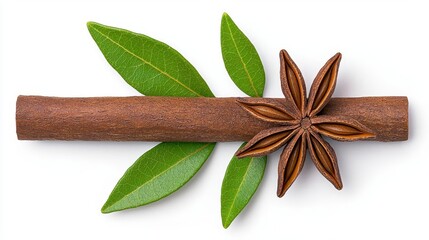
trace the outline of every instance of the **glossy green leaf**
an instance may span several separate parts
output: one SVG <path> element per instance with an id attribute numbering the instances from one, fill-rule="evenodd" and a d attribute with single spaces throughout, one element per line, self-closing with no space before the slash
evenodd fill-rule
<path id="1" fill-rule="evenodd" d="M 223 180 L 221 192 L 221 211 L 222 221 L 224 228 L 228 228 L 231 223 L 235 219 L 248 203 L 256 191 L 263 177 L 267 160 L 267 156 L 259 157 L 248 157 L 240 159 L 239 160 L 235 155 L 231 160 L 228 166 Z M 241 147 L 242 147 L 246 144 L 244 143 Z"/>
<path id="2" fill-rule="evenodd" d="M 171 47 L 161 42 L 147 36 L 122 29 L 107 26 L 92 22 L 88 22 L 87 26 L 90 33 L 107 60 L 114 69 L 122 76 L 124 80 L 138 91 L 144 95 L 157 96 L 210 97 L 214 96 L 206 83 L 197 71 L 181 54 Z"/>
<path id="3" fill-rule="evenodd" d="M 102 208 L 102 213 L 108 213 L 112 212 L 140 206 L 159 200 L 169 195 L 174 192 L 190 180 L 200 168 L 209 156 L 216 143 L 161 143 L 156 146 L 142 155 L 125 173 L 119 181 L 106 202 Z"/>
<path id="4" fill-rule="evenodd" d="M 254 46 L 241 30 L 237 26 L 229 16 L 224 12 L 221 23 L 221 46 L 224 63 L 229 75 L 234 82 L 243 92 L 252 97 L 262 97 L 265 84 L 265 72 L 260 58 Z"/>

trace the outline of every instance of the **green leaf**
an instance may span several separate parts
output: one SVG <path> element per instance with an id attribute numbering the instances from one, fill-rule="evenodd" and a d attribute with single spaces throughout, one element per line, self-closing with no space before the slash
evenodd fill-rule
<path id="1" fill-rule="evenodd" d="M 228 15 L 224 12 L 221 23 L 221 45 L 223 58 L 225 66 L 229 75 L 234 82 L 243 92 L 252 97 L 262 97 L 265 83 L 265 74 L 261 60 L 254 46 Z"/>
<path id="2" fill-rule="evenodd" d="M 155 96 L 207 97 L 214 97 L 206 83 L 194 67 L 178 52 L 169 46 L 161 42 L 144 35 L 135 33 L 122 29 L 106 26 L 89 21 L 87 25 L 90 33 L 109 63 L 130 85 L 143 94 Z M 148 204 L 167 196 L 181 187 L 197 172 L 209 156 L 216 143 L 161 143 L 142 155 L 127 171 L 117 184 L 102 209 L 103 214 Z"/>
<path id="3" fill-rule="evenodd" d="M 147 36 L 122 29 L 107 26 L 92 22 L 88 22 L 87 26 L 90 33 L 107 60 L 114 69 L 122 76 L 124 80 L 138 91 L 144 95 L 157 96 L 210 97 L 214 96 L 206 83 L 197 71 L 181 54 L 171 47 L 161 42 Z"/>
<path id="4" fill-rule="evenodd" d="M 259 157 L 248 157 L 240 159 L 239 160 L 235 155 L 231 160 L 228 166 L 223 180 L 221 192 L 221 211 L 222 221 L 224 228 L 228 228 L 231 223 L 235 219 L 248 203 L 256 191 L 263 177 L 267 160 L 267 156 Z M 241 147 L 242 147 L 246 144 L 244 143 Z"/>
<path id="5" fill-rule="evenodd" d="M 225 66 L 229 75 L 234 82 L 243 92 L 252 97 L 262 97 L 265 84 L 265 74 L 261 60 L 254 46 L 228 15 L 224 13 L 222 18 L 221 27 L 221 45 L 223 58 Z M 235 155 L 230 162 L 224 177 L 221 194 L 221 209 L 222 221 L 224 228 L 228 228 L 231 223 L 235 219 L 248 203 L 257 189 L 263 177 L 267 159 L 267 156 L 261 157 L 250 157 L 238 159 Z"/>
<path id="6" fill-rule="evenodd" d="M 200 168 L 209 156 L 216 143 L 161 143 L 156 146 L 142 155 L 125 173 L 119 181 L 101 210 L 103 213 L 107 213 L 140 206 L 159 200 L 174 192 L 190 180 Z"/>

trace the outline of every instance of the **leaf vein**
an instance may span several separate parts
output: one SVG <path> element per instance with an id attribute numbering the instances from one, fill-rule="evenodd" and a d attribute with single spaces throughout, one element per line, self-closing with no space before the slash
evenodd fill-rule
<path id="1" fill-rule="evenodd" d="M 148 184 L 152 182 L 157 178 L 170 170 L 192 156 L 201 151 L 209 145 L 211 143 L 207 143 L 193 152 L 184 157 L 176 162 L 176 163 L 172 165 L 168 168 L 156 175 L 151 179 L 138 187 L 134 190 L 124 196 L 110 205 L 110 207 L 114 206 L 116 204 L 131 195 L 135 193 Z"/>
<path id="2" fill-rule="evenodd" d="M 255 91 L 256 97 L 260 97 L 254 85 L 252 77 L 251 77 L 246 64 L 243 60 L 243 58 L 239 50 L 233 34 L 231 29 L 229 21 L 226 21 L 231 38 L 234 45 L 237 53 L 245 71 L 251 86 L 254 91 Z"/>

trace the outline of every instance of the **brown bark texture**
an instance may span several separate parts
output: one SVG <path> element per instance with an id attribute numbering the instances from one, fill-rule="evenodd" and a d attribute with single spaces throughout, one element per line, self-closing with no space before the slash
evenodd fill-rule
<path id="1" fill-rule="evenodd" d="M 19 140 L 84 140 L 107 141 L 151 141 L 166 142 L 170 141 L 195 142 L 249 141 L 252 137 L 262 130 L 278 126 L 278 123 L 266 122 L 256 118 L 244 110 L 237 102 L 237 98 L 189 98 L 167 97 L 110 97 L 68 98 L 33 96 L 19 96 L 16 105 L 16 131 Z M 376 135 L 375 141 L 402 141 L 408 139 L 408 101 L 406 97 L 362 97 L 360 98 L 333 98 L 318 115 L 343 116 L 353 118 L 373 131 Z M 285 99 L 265 98 L 260 101 L 283 103 Z"/>

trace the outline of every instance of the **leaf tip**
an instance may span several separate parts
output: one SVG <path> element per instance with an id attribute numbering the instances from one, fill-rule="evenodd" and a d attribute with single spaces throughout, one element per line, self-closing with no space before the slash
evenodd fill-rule
<path id="1" fill-rule="evenodd" d="M 226 229 L 230 226 L 231 222 L 232 221 L 229 221 L 222 219 L 222 224 L 224 229 Z"/>
<path id="2" fill-rule="evenodd" d="M 118 211 L 118 209 L 112 208 L 114 204 L 113 205 L 109 196 L 109 199 L 105 202 L 100 211 L 102 212 L 100 213 L 106 214 L 111 213 L 117 211 Z M 123 210 L 122 208 L 121 210 Z"/>
<path id="3" fill-rule="evenodd" d="M 87 27 L 87 28 L 90 34 L 93 36 L 94 32 L 96 31 L 97 27 L 102 26 L 102 25 L 96 22 L 90 21 L 89 21 L 86 23 Z"/>
<path id="4" fill-rule="evenodd" d="M 113 212 L 108 208 L 110 207 L 105 204 L 101 209 L 101 213 L 105 214 Z"/>
<path id="5" fill-rule="evenodd" d="M 98 25 L 98 23 L 92 21 L 88 21 L 86 24 L 88 29 L 92 28 L 96 25 Z"/>

